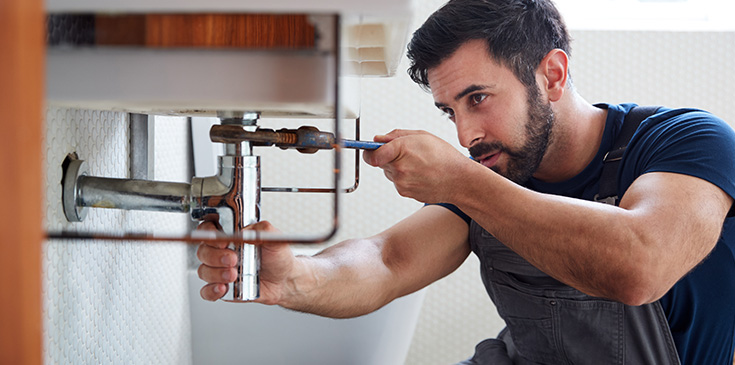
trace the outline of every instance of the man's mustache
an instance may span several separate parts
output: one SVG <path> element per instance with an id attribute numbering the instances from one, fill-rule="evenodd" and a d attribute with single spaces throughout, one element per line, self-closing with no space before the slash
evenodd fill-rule
<path id="1" fill-rule="evenodd" d="M 489 153 L 493 152 L 497 153 L 498 152 L 508 151 L 500 142 L 495 142 L 491 143 L 481 142 L 469 148 L 469 152 L 471 157 L 476 160 L 480 157 Z"/>

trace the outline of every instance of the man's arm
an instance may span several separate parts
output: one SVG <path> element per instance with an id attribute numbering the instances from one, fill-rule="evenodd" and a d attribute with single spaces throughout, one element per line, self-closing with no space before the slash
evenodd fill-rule
<path id="1" fill-rule="evenodd" d="M 414 292 L 454 271 L 469 255 L 468 234 L 468 225 L 454 213 L 441 206 L 426 206 L 382 233 L 369 238 L 348 240 L 328 248 L 313 257 L 299 256 L 294 258 L 287 245 L 272 244 L 263 247 L 261 266 L 261 297 L 257 302 L 279 305 L 290 309 L 337 318 L 353 317 L 372 312 L 396 298 Z M 215 300 L 225 293 L 214 292 L 216 287 L 222 289 L 222 283 L 231 282 L 234 278 L 230 250 L 202 245 L 197 253 L 203 264 L 199 270 L 200 277 L 210 283 L 201 290 L 204 299 Z"/>
<path id="2" fill-rule="evenodd" d="M 365 152 L 365 161 L 372 165 L 381 167 L 401 195 L 425 202 L 444 202 L 456 205 L 502 242 L 532 264 L 549 275 L 590 295 L 608 298 L 632 305 L 652 302 L 664 295 L 678 280 L 705 258 L 718 241 L 724 219 L 733 202 L 731 197 L 713 183 L 687 175 L 655 172 L 642 175 L 628 188 L 619 207 L 593 202 L 540 193 L 521 187 L 480 164 L 471 161 L 445 142 L 425 132 L 393 131 L 390 136 L 377 138 L 387 143 L 378 150 Z M 443 156 L 438 160 L 430 160 L 424 156 Z"/>
<path id="3" fill-rule="evenodd" d="M 619 207 L 593 202 L 537 193 L 515 185 L 489 170 L 468 175 L 473 179 L 483 180 L 492 187 L 484 190 L 484 196 L 477 198 L 478 191 L 467 190 L 457 196 L 457 205 L 508 246 L 541 270 L 561 281 L 591 295 L 605 297 L 633 305 L 651 302 L 660 298 L 682 277 L 706 257 L 718 241 L 724 219 L 732 203 L 732 198 L 716 186 L 704 180 L 686 175 L 667 173 L 650 173 L 640 176 L 630 187 L 624 196 Z M 470 183 L 470 190 L 478 186 Z"/>

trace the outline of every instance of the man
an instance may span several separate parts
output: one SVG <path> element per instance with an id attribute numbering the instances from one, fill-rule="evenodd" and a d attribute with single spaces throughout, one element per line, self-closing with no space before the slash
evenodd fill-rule
<path id="1" fill-rule="evenodd" d="M 735 312 L 730 309 L 735 300 L 735 235 L 729 215 L 735 194 L 735 132 L 721 120 L 703 111 L 661 109 L 642 123 L 628 145 L 618 177 L 619 206 L 594 202 L 605 156 L 611 148 L 632 105 L 590 105 L 573 88 L 568 71 L 569 38 L 558 11 L 549 0 L 453 0 L 432 15 L 414 35 L 409 47 L 410 76 L 432 92 L 436 105 L 455 123 L 461 145 L 469 149 L 472 161 L 429 132 L 397 130 L 374 139 L 387 144 L 363 155 L 368 164 L 382 168 L 400 194 L 429 204 L 376 237 L 344 241 L 312 257 L 294 257 L 286 245 L 263 246 L 260 302 L 331 317 L 350 317 L 372 312 L 394 299 L 418 290 L 454 271 L 472 251 L 481 259 L 483 281 L 507 327 L 497 338 L 481 342 L 468 363 L 529 363 L 731 364 L 735 333 Z M 222 248 L 202 245 L 198 252 L 201 278 L 210 283 L 201 289 L 202 298 L 213 300 L 221 297 L 234 277 L 235 254 Z M 266 221 L 251 228 L 273 230 Z"/>

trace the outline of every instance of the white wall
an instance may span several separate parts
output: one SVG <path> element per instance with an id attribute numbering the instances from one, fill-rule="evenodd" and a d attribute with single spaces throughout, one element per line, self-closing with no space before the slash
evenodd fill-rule
<path id="1" fill-rule="evenodd" d="M 186 246 L 174 243 L 118 242 L 66 240 L 52 240 L 44 244 L 43 268 L 44 332 L 45 364 L 186 364 L 191 363 L 189 307 L 186 270 L 187 266 Z M 61 205 L 61 165 L 67 153 L 77 152 L 80 158 L 88 162 L 90 176 L 129 178 L 129 130 L 127 113 L 49 108 L 46 114 L 46 228 L 55 231 L 64 229 L 82 231 L 113 232 L 151 230 L 187 231 L 189 220 L 186 215 L 92 209 L 83 223 L 67 223 Z M 181 118 L 169 118 L 158 123 L 156 166 L 157 179 L 173 181 L 188 181 L 187 162 L 188 158 L 186 124 Z"/>
<path id="2" fill-rule="evenodd" d="M 635 102 L 639 104 L 662 105 L 673 107 L 692 107 L 705 109 L 719 116 L 731 124 L 735 123 L 735 32 L 645 32 L 623 31 L 572 31 L 572 75 L 579 92 L 591 102 Z"/>

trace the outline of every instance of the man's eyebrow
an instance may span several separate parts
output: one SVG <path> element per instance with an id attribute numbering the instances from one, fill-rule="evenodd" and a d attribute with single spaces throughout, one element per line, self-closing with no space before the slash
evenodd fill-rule
<path id="1" fill-rule="evenodd" d="M 455 101 L 458 101 L 465 96 L 473 92 L 481 90 L 490 89 L 494 88 L 494 85 L 480 85 L 474 84 L 469 86 L 459 93 L 454 97 Z M 438 102 L 435 102 L 435 106 L 440 109 L 448 106 L 447 104 Z"/>
<path id="2" fill-rule="evenodd" d="M 493 85 L 480 85 L 474 84 L 469 86 L 459 93 L 454 97 L 455 101 L 458 101 L 465 96 L 473 92 L 490 88 L 493 88 Z"/>
<path id="3" fill-rule="evenodd" d="M 447 107 L 447 104 L 436 102 L 435 101 L 435 106 L 440 109 L 445 108 L 443 107 Z"/>

